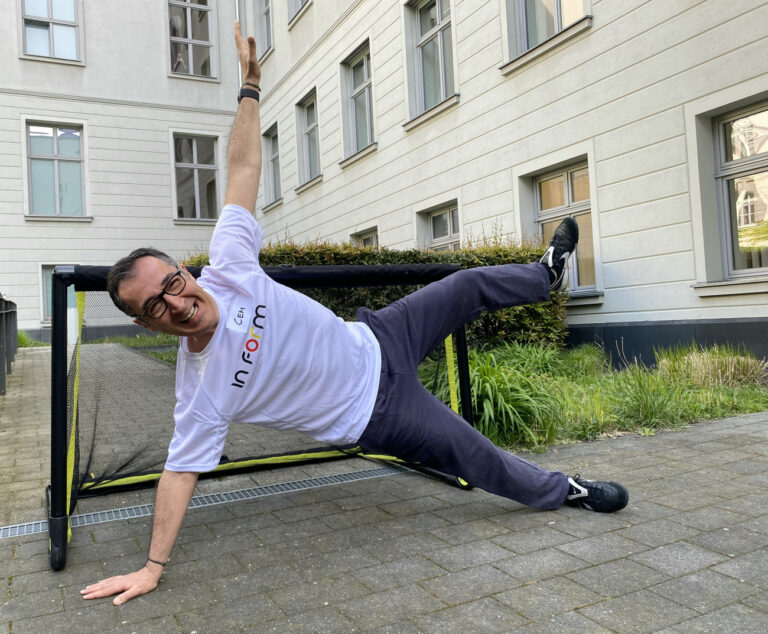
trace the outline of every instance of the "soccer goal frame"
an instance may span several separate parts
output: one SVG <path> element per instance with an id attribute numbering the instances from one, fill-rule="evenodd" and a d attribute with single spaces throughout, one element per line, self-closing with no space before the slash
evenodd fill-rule
<path id="1" fill-rule="evenodd" d="M 66 563 L 67 544 L 71 535 L 69 519 L 74 512 L 78 497 L 107 494 L 128 488 L 152 486 L 160 476 L 159 471 L 98 483 L 80 482 L 74 471 L 78 467 L 76 430 L 77 414 L 68 412 L 68 318 L 67 294 L 71 286 L 78 294 L 78 302 L 85 301 L 85 292 L 106 290 L 106 279 L 110 266 L 56 266 L 52 276 L 51 433 L 51 480 L 47 492 L 50 566 L 55 570 L 62 570 Z M 458 264 L 418 264 L 414 265 L 281 266 L 264 268 L 265 273 L 275 281 L 292 288 L 332 288 L 401 285 L 423 285 L 443 278 L 461 269 Z M 406 464 L 392 457 L 364 454 L 358 446 L 342 447 L 322 447 L 295 452 L 255 456 L 222 463 L 215 469 L 199 477 L 214 477 L 226 474 L 359 456 L 393 461 L 464 488 L 471 486 L 462 480 L 419 465 Z M 463 326 L 453 334 L 456 356 L 459 394 L 461 398 L 460 414 L 472 425 L 471 398 L 466 333 Z M 204 267 L 188 267 L 191 274 L 198 278 Z M 76 478 L 76 492 L 72 490 Z"/>

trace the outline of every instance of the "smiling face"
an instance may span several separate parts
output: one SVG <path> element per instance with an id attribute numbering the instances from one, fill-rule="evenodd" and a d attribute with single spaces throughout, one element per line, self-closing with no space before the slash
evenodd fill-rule
<path id="1" fill-rule="evenodd" d="M 158 319 L 148 317 L 134 319 L 134 322 L 151 330 L 189 338 L 197 344 L 193 348 L 202 349 L 212 336 L 219 321 L 218 308 L 212 296 L 202 289 L 194 278 L 181 266 L 186 285 L 179 295 L 161 295 L 168 307 Z M 176 267 L 155 257 L 147 256 L 136 260 L 133 270 L 134 275 L 120 283 L 118 289 L 120 297 L 136 315 L 142 314 L 151 300 L 161 294 L 167 282 L 177 271 Z"/>

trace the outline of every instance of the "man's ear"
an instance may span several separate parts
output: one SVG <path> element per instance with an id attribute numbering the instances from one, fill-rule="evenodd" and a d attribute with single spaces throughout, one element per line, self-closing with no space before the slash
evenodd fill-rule
<path id="1" fill-rule="evenodd" d="M 134 324 L 138 325 L 150 331 L 154 332 L 154 329 L 148 324 L 140 319 L 135 319 L 133 320 Z"/>

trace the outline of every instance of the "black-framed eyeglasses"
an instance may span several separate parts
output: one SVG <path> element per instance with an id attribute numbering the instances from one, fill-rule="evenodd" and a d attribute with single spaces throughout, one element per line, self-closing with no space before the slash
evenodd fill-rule
<path id="1" fill-rule="evenodd" d="M 135 318 L 142 319 L 148 318 L 155 319 L 161 318 L 167 309 L 167 304 L 163 297 L 165 295 L 178 296 L 184 289 L 186 285 L 186 281 L 183 275 L 184 271 L 178 267 L 176 272 L 166 283 L 162 292 L 150 300 L 142 314 L 138 315 L 134 315 Z"/>

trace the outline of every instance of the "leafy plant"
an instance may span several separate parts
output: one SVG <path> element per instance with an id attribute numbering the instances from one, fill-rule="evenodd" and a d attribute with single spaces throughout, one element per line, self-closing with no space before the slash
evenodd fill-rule
<path id="1" fill-rule="evenodd" d="M 36 340 L 29 336 L 26 332 L 22 331 L 18 331 L 17 340 L 17 344 L 19 348 L 28 347 L 45 347 L 50 346 L 50 343 L 43 342 Z"/>

